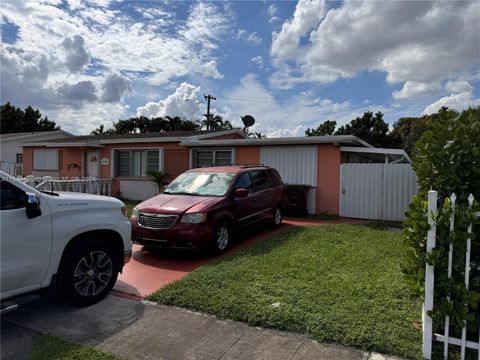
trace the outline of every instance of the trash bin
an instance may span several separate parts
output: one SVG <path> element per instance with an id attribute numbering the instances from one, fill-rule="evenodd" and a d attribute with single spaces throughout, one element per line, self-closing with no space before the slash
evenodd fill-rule
<path id="1" fill-rule="evenodd" d="M 284 188 L 286 207 L 286 215 L 292 217 L 307 217 L 308 213 L 307 206 L 307 197 L 309 186 L 305 185 L 286 184 Z"/>

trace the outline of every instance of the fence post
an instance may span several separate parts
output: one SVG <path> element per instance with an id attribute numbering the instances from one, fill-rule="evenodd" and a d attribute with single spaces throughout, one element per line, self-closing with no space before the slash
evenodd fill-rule
<path id="1" fill-rule="evenodd" d="M 423 354 L 424 358 L 430 360 L 432 351 L 432 337 L 433 333 L 432 328 L 432 319 L 427 313 L 433 309 L 434 281 L 434 267 L 426 263 L 425 282 L 425 299 L 422 317 L 423 317 Z M 427 254 L 430 253 L 435 246 L 436 236 L 436 226 L 433 217 L 437 212 L 437 192 L 431 189 L 428 193 L 428 224 L 430 225 L 430 229 L 427 234 L 427 241 L 426 250 Z"/>
<path id="2" fill-rule="evenodd" d="M 447 315 L 445 320 L 444 343 L 444 359 L 448 359 L 449 339 L 449 330 L 450 324 L 449 320 L 449 315 Z M 454 230 L 455 212 L 456 194 L 453 192 L 450 198 L 451 202 L 451 206 L 452 212 L 450 218 L 450 233 L 452 234 Z M 450 240 L 449 248 L 448 263 L 448 278 L 450 279 L 452 275 L 453 251 L 453 242 L 454 241 Z M 447 301 L 450 302 L 450 292 L 447 297 Z"/>

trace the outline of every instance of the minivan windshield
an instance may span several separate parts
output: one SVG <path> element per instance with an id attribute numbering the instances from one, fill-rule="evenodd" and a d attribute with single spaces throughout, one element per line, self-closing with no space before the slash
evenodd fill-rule
<path id="1" fill-rule="evenodd" d="M 187 172 L 182 174 L 166 187 L 163 193 L 168 194 L 175 194 L 203 196 L 223 196 L 227 191 L 234 177 L 235 173 L 226 173 L 200 172 L 195 171 L 193 172 Z"/>

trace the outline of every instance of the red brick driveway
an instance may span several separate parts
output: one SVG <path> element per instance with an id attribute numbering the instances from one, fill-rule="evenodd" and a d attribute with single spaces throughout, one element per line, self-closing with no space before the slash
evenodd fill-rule
<path id="1" fill-rule="evenodd" d="M 170 282 L 180 279 L 198 267 L 219 258 L 202 252 L 178 252 L 166 251 L 162 249 L 154 250 L 144 250 L 143 246 L 134 244 L 133 249 L 132 259 L 125 267 L 122 274 L 120 274 L 112 292 L 113 294 L 134 299 L 140 299 L 150 294 Z M 292 226 L 318 225 L 336 223 L 360 223 L 365 222 L 360 220 L 345 219 L 321 221 L 302 219 L 285 219 L 283 224 L 279 229 L 257 230 L 249 234 L 242 235 L 240 240 L 234 243 L 224 256 L 228 256 L 233 254 L 244 248 L 252 245 L 284 231 Z"/>

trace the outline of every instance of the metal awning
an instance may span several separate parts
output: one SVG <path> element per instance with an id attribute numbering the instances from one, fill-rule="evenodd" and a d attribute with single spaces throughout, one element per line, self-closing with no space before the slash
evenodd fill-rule
<path id="1" fill-rule="evenodd" d="M 364 158 L 370 160 L 374 162 L 397 163 L 412 163 L 411 159 L 406 152 L 402 149 L 375 148 L 357 147 L 353 147 L 343 146 L 339 148 L 341 152 L 355 153 Z"/>

